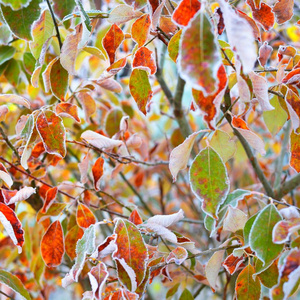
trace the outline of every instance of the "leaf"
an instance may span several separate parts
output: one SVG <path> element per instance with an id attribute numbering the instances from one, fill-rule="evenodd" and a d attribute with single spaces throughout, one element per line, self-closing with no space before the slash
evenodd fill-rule
<path id="1" fill-rule="evenodd" d="M 108 138 L 105 136 L 95 132 L 88 130 L 81 134 L 81 138 L 83 139 L 91 145 L 99 149 L 105 148 L 108 149 L 112 149 L 112 148 L 120 146 L 123 142 L 119 140 L 116 140 Z"/>
<path id="2" fill-rule="evenodd" d="M 13 34 L 22 39 L 28 40 L 32 40 L 31 33 L 31 27 L 34 21 L 40 17 L 40 4 L 43 0 L 31 0 L 28 6 L 16 11 L 12 10 L 9 6 L 5 6 L 1 5 L 2 14 L 6 22 Z M 19 25 L 21 21 L 22 26 Z"/>
<path id="3" fill-rule="evenodd" d="M 299 96 L 290 89 L 288 89 L 285 95 L 285 102 L 287 106 L 290 117 L 294 131 L 296 131 L 300 125 L 300 119 L 299 121 L 300 115 L 300 100 Z"/>
<path id="4" fill-rule="evenodd" d="M 247 215 L 242 211 L 236 208 L 233 208 L 230 204 L 225 218 L 223 222 L 223 230 L 229 231 L 231 232 L 235 232 L 239 230 L 243 230 L 246 222 L 247 222 Z"/>
<path id="5" fill-rule="evenodd" d="M 46 93 L 49 93 L 51 86 L 50 76 L 52 67 L 55 62 L 59 59 L 59 57 L 55 57 L 57 58 L 52 59 L 42 74 L 43 81 Z M 35 73 L 37 73 L 36 76 L 35 80 L 38 81 L 39 77 L 38 79 L 42 67 L 40 66 L 41 67 L 37 67 L 33 74 L 31 79 L 33 86 L 38 87 L 38 84 L 33 84 L 34 82 L 33 83 L 34 78 L 33 78 Z"/>
<path id="6" fill-rule="evenodd" d="M 147 0 L 124 0 L 124 2 L 130 6 L 133 6 L 135 10 L 140 10 L 147 5 Z"/>
<path id="7" fill-rule="evenodd" d="M 76 256 L 76 245 L 78 240 L 81 239 L 84 233 L 83 229 L 76 225 L 75 225 L 68 231 L 65 237 L 65 248 L 66 254 L 71 258 L 69 259 L 74 260 Z"/>
<path id="8" fill-rule="evenodd" d="M 46 212 L 55 200 L 57 195 L 58 190 L 57 187 L 54 187 L 47 190 L 45 199 L 43 207 L 41 210 L 41 213 L 45 214 Z"/>
<path id="9" fill-rule="evenodd" d="M 110 136 L 113 136 L 120 131 L 120 129 L 119 125 L 123 116 L 123 114 L 122 110 L 113 108 L 107 113 L 105 121 L 105 129 L 106 133 Z"/>
<path id="10" fill-rule="evenodd" d="M 44 110 L 46 111 L 41 111 L 37 118 L 36 123 L 36 127 L 43 142 L 46 152 L 50 154 L 54 154 L 59 156 L 63 158 L 66 154 L 66 148 L 65 139 L 66 141 L 65 133 L 65 129 L 62 122 L 61 118 L 53 112 L 49 110 Z"/>
<path id="11" fill-rule="evenodd" d="M 174 11 L 172 15 L 172 18 L 175 23 L 180 26 L 186 26 L 190 23 L 189 22 L 200 9 L 201 7 L 201 3 L 197 0 L 182 0 L 179 4 Z"/>
<path id="12" fill-rule="evenodd" d="M 260 299 L 261 287 L 259 279 L 257 277 L 254 281 L 252 275 L 256 272 L 255 271 L 252 265 L 248 264 L 237 277 L 235 289 L 236 291 L 237 299 L 240 300 L 246 299 L 249 300 L 254 299 L 252 300 Z"/>
<path id="13" fill-rule="evenodd" d="M 265 41 L 259 49 L 259 57 L 258 59 L 261 66 L 264 67 L 267 63 L 267 62 L 270 57 L 273 50 L 273 49 L 270 45 L 269 46 L 267 41 Z"/>
<path id="14" fill-rule="evenodd" d="M 133 8 L 127 5 L 123 4 L 116 6 L 109 14 L 109 16 L 107 20 L 110 23 L 118 25 L 125 23 L 135 18 L 136 18 L 140 17 L 143 13 L 139 11 L 134 10 Z"/>
<path id="15" fill-rule="evenodd" d="M 0 270 L 0 282 L 11 289 L 16 293 L 23 299 L 30 300 L 32 299 L 26 288 L 24 286 L 20 279 L 16 276 L 4 270 Z"/>
<path id="16" fill-rule="evenodd" d="M 117 236 L 116 240 L 117 250 L 113 253 L 112 258 L 116 261 L 117 265 L 118 273 L 119 280 L 131 291 L 135 291 L 137 287 L 141 284 L 143 280 L 145 275 L 148 258 L 148 252 L 143 239 L 139 231 L 135 225 L 128 221 L 122 219 L 118 219 L 116 223 L 114 232 Z"/>
<path id="17" fill-rule="evenodd" d="M 0 202 L 0 221 L 4 227 L 9 236 L 17 247 L 18 249 L 18 253 L 22 253 L 22 247 L 24 243 L 24 230 L 22 229 L 22 225 L 15 213 L 11 208 L 4 204 Z"/>
<path id="18" fill-rule="evenodd" d="M 116 252 L 117 247 L 115 243 L 116 235 L 114 234 L 110 236 L 109 236 L 99 245 L 94 253 L 92 253 L 91 257 L 99 260 L 100 259 L 105 257 L 110 254 L 112 254 L 115 250 Z"/>
<path id="19" fill-rule="evenodd" d="M 89 160 L 89 153 L 87 153 L 84 157 L 82 161 L 79 164 L 78 162 L 78 167 L 80 171 L 80 182 L 84 184 L 88 182 L 88 176 Z"/>
<path id="20" fill-rule="evenodd" d="M 78 115 L 78 106 L 74 104 L 64 102 L 60 102 L 62 103 L 57 104 L 56 109 L 56 114 L 61 116 L 71 118 L 77 122 L 77 123 L 81 123 L 81 121 Z"/>
<path id="21" fill-rule="evenodd" d="M 293 218 L 289 220 L 284 220 L 280 221 L 274 226 L 272 235 L 274 239 L 272 239 L 275 244 L 282 244 L 288 241 L 291 235 L 292 234 L 300 229 L 300 218 Z"/>
<path id="22" fill-rule="evenodd" d="M 136 102 L 140 111 L 144 114 L 146 114 L 146 105 L 152 98 L 153 94 L 149 80 L 147 72 L 145 70 L 137 69 L 133 69 L 132 73 L 131 74 L 129 84 L 130 92 L 132 96 Z"/>
<path id="23" fill-rule="evenodd" d="M 151 19 L 149 14 L 144 14 L 136 20 L 133 24 L 131 28 L 131 33 L 132 39 L 136 42 L 138 47 L 139 47 L 143 46 L 146 42 L 148 38 L 149 32 L 150 34 Z"/>
<path id="24" fill-rule="evenodd" d="M 257 52 L 255 44 L 255 39 L 251 25 L 244 19 L 235 13 L 228 3 L 227 4 L 224 0 L 220 0 L 221 9 L 223 13 L 226 31 L 231 48 L 235 49 L 240 59 L 243 66 L 243 73 L 247 74 L 252 71 L 257 58 Z"/>
<path id="25" fill-rule="evenodd" d="M 74 281 L 77 282 L 80 274 L 83 268 L 85 261 L 87 255 L 93 253 L 95 249 L 95 230 L 94 225 L 92 225 L 84 231 L 84 234 L 81 239 L 77 241 L 76 248 L 76 255 L 75 263 L 70 271 L 62 280 L 62 287 L 66 287 Z"/>
<path id="26" fill-rule="evenodd" d="M 104 160 L 102 157 L 99 157 L 96 161 L 92 168 L 92 172 L 94 181 L 94 186 L 95 190 L 100 190 L 100 180 L 103 174 L 103 170 Z"/>
<path id="27" fill-rule="evenodd" d="M 272 234 L 273 228 L 276 224 L 278 222 L 282 219 L 279 213 L 276 208 L 273 204 L 270 204 L 260 211 L 253 223 L 250 233 L 249 240 L 251 249 L 256 252 L 257 257 L 263 261 L 264 265 L 276 259 L 283 249 L 284 245 L 274 244 L 272 240 Z M 259 232 L 259 234 L 256 233 Z"/>
<path id="28" fill-rule="evenodd" d="M 184 290 L 181 295 L 179 299 L 180 300 L 194 300 L 194 298 L 190 291 L 188 289 L 184 289 Z"/>
<path id="29" fill-rule="evenodd" d="M 275 4 L 272 9 L 275 14 L 276 18 L 276 22 L 279 24 L 282 24 L 288 21 L 292 18 L 294 13 L 293 14 L 294 4 L 294 0 L 278 0 Z"/>
<path id="30" fill-rule="evenodd" d="M 119 82 L 113 79 L 109 78 L 105 80 L 100 82 L 97 82 L 98 85 L 107 90 L 110 91 L 117 93 L 121 93 L 123 90 L 122 86 L 118 83 Z"/>
<path id="31" fill-rule="evenodd" d="M 166 259 L 166 262 L 169 263 L 174 261 L 176 263 L 174 264 L 180 265 L 187 259 L 188 255 L 188 253 L 186 249 L 182 247 L 177 247 L 171 251 Z"/>
<path id="32" fill-rule="evenodd" d="M 226 258 L 222 264 L 223 266 L 230 275 L 234 274 L 237 270 L 239 267 L 243 266 L 244 257 L 243 256 L 239 257 L 236 256 L 232 253 Z"/>
<path id="33" fill-rule="evenodd" d="M 151 217 L 147 220 L 147 224 L 155 224 L 167 227 L 171 226 L 184 218 L 184 213 L 182 209 L 181 208 L 178 212 L 170 215 L 156 215 L 152 217 Z"/>
<path id="34" fill-rule="evenodd" d="M 179 72 L 182 78 L 191 84 L 194 89 L 201 90 L 205 95 L 214 93 L 216 90 L 216 75 L 221 63 L 221 58 L 218 50 L 210 21 L 204 13 L 200 11 L 200 12 L 196 14 L 187 27 L 183 29 L 181 38 L 179 55 L 178 59 L 179 65 Z"/>
<path id="35" fill-rule="evenodd" d="M 45 263 L 48 267 L 55 267 L 61 264 L 63 258 L 64 252 L 64 237 L 62 228 L 61 223 L 57 220 L 50 225 L 44 235 L 41 242 L 41 254 L 43 259 Z"/>
<path id="36" fill-rule="evenodd" d="M 203 92 L 199 90 L 192 89 L 193 97 L 197 105 L 205 115 L 204 114 L 204 119 L 208 125 L 210 129 L 215 129 L 216 124 L 216 119 L 219 115 L 220 111 L 220 105 L 224 95 L 227 84 L 227 78 L 226 71 L 224 65 L 221 65 L 218 70 L 217 74 L 218 82 L 218 88 L 216 92 L 212 94 L 205 96 Z"/>
<path id="37" fill-rule="evenodd" d="M 269 288 L 271 288 L 277 284 L 279 275 L 278 264 L 278 259 L 277 259 L 265 270 L 259 274 L 258 275 L 259 280 L 260 280 L 263 285 Z M 255 267 L 256 269 L 256 266 Z"/>
<path id="38" fill-rule="evenodd" d="M 227 175 L 227 171 L 225 166 L 221 158 L 217 152 L 211 147 L 208 147 L 202 150 L 201 150 L 192 163 L 189 174 L 191 187 L 193 192 L 202 203 L 202 208 L 204 212 L 218 220 L 217 213 L 220 206 L 225 200 L 229 190 L 229 179 Z"/>
<path id="39" fill-rule="evenodd" d="M 247 4 L 250 6 L 252 11 L 253 17 L 257 22 L 261 24 L 265 31 L 268 31 L 273 28 L 274 23 L 275 21 L 275 17 L 273 11 L 272 13 L 272 8 L 268 5 L 264 3 L 261 3 L 259 8 L 256 8 L 255 5 L 254 0 L 247 0 Z"/>
<path id="40" fill-rule="evenodd" d="M 36 218 L 37 220 L 37 222 L 41 222 L 48 218 L 52 216 L 57 216 L 64 210 L 67 205 L 68 204 L 62 203 L 53 203 L 48 209 L 46 213 L 44 215 L 41 211 L 41 210 L 39 211 Z"/>
<path id="41" fill-rule="evenodd" d="M 169 289 L 166 295 L 166 299 L 167 298 L 174 296 L 178 290 L 179 286 L 180 286 L 180 282 L 174 285 L 174 286 Z"/>
<path id="42" fill-rule="evenodd" d="M 60 62 L 63 68 L 69 72 L 69 74 L 74 75 L 76 74 L 75 69 L 75 62 L 77 57 L 78 51 L 78 47 L 82 37 L 83 31 L 83 26 L 84 25 L 80 24 L 75 27 L 75 29 L 74 33 L 70 33 L 66 38 L 61 49 L 60 58 Z"/>
<path id="43" fill-rule="evenodd" d="M 54 96 L 60 100 L 65 100 L 68 87 L 69 76 L 68 71 L 63 68 L 60 62 L 60 60 L 56 60 L 53 64 L 51 68 L 50 75 L 50 84 L 51 90 Z"/>
<path id="44" fill-rule="evenodd" d="M 31 33 L 33 38 L 33 41 L 29 43 L 30 49 L 32 54 L 36 60 L 38 60 L 40 56 L 43 47 L 46 41 L 53 35 L 54 25 L 49 10 L 44 10 L 39 19 L 33 24 Z"/>
<path id="45" fill-rule="evenodd" d="M 93 114 L 96 112 L 96 103 L 89 93 L 82 92 L 77 94 L 78 99 L 79 99 L 81 104 L 82 104 L 85 116 L 85 120 L 88 122 Z"/>
<path id="46" fill-rule="evenodd" d="M 75 7 L 76 4 L 74 0 L 63 0 L 65 1 L 57 0 L 53 0 L 54 5 L 53 6 L 54 11 L 57 16 L 61 19 L 62 19 L 67 15 L 71 13 Z"/>
<path id="47" fill-rule="evenodd" d="M 29 101 L 25 98 L 21 96 L 12 94 L 0 94 L 0 102 L 11 103 L 12 103 L 24 106 L 29 109 L 31 109 L 31 105 Z"/>
<path id="48" fill-rule="evenodd" d="M 128 220 L 132 223 L 136 225 L 139 225 L 143 223 L 143 221 L 137 210 L 136 209 L 132 211 L 130 215 Z"/>
<path id="49" fill-rule="evenodd" d="M 92 299 L 102 299 L 104 285 L 109 275 L 106 265 L 102 262 L 99 262 L 97 265 L 92 268 L 88 274 L 92 289 Z M 82 296 L 88 295 L 91 293 L 89 292 L 85 292 Z"/>
<path id="50" fill-rule="evenodd" d="M 173 35 L 168 44 L 168 53 L 171 59 L 172 59 L 176 64 L 179 53 L 179 47 L 182 33 L 182 29 L 181 29 L 174 35 Z"/>
<path id="51" fill-rule="evenodd" d="M 122 299 L 127 300 L 137 300 L 139 299 L 139 295 L 135 293 L 129 292 L 128 290 L 124 289 L 119 289 L 119 290 L 114 292 L 108 296 L 107 296 L 102 300 L 118 300 Z M 128 0 L 127 1 L 128 3 Z"/>
<path id="52" fill-rule="evenodd" d="M 271 111 L 267 111 L 263 112 L 263 118 L 266 125 L 271 134 L 276 135 L 282 128 L 286 122 L 288 117 L 288 115 L 286 111 L 282 108 L 279 101 L 278 96 L 274 95 L 274 97 L 270 100 L 270 104 L 275 108 Z M 273 121 L 276 119 L 276 122 Z"/>
<path id="53" fill-rule="evenodd" d="M 78 226 L 79 226 L 83 228 L 87 228 L 91 225 L 96 223 L 96 219 L 94 215 L 89 208 L 85 205 L 81 203 L 80 203 L 77 208 L 76 215 L 76 219 Z"/>
<path id="54" fill-rule="evenodd" d="M 245 139 L 250 145 L 252 147 L 262 155 L 264 155 L 266 154 L 265 147 L 263 140 L 249 129 L 245 121 L 238 117 L 234 117 L 233 115 L 232 121 L 232 125 Z"/>
<path id="55" fill-rule="evenodd" d="M 298 174 L 300 171 L 300 134 L 296 133 L 292 130 L 290 136 L 290 165 Z"/>
<path id="56" fill-rule="evenodd" d="M 227 132 L 220 130 L 215 130 L 214 134 L 213 135 L 209 144 L 220 156 L 224 163 L 226 163 L 229 159 L 233 157 L 236 151 L 236 144 L 235 142 L 230 136 Z M 226 147 L 223 146 L 226 145 Z"/>
<path id="57" fill-rule="evenodd" d="M 17 191 L 15 195 L 9 199 L 6 199 L 5 197 L 5 204 L 10 205 L 27 199 L 33 194 L 36 192 L 35 188 L 29 187 L 25 187 Z M 4 190 L 3 191 L 4 193 Z"/>
<path id="58" fill-rule="evenodd" d="M 252 82 L 253 87 L 253 91 L 255 94 L 263 111 L 267 111 L 272 110 L 275 108 L 270 104 L 269 100 L 268 91 L 268 83 L 266 79 L 252 71 L 252 72 L 249 73 L 249 76 Z"/>
<path id="59" fill-rule="evenodd" d="M 110 64 L 113 64 L 115 60 L 115 55 L 116 51 L 119 47 L 124 39 L 124 34 L 122 30 L 115 24 L 113 24 L 104 37 L 102 41 L 103 46 L 106 51 L 110 61 Z"/>
<path id="60" fill-rule="evenodd" d="M 155 74 L 156 72 L 156 65 L 155 60 L 153 56 L 153 52 L 149 50 L 149 49 L 145 47 L 140 47 L 135 53 L 134 58 L 132 63 L 132 67 L 134 68 L 139 67 L 139 69 L 144 69 L 145 66 L 146 71 L 149 70 L 151 75 Z"/>
<path id="61" fill-rule="evenodd" d="M 244 227 L 243 233 L 245 246 L 248 246 L 249 244 L 249 240 L 251 229 L 256 218 L 257 218 L 258 214 L 254 214 L 256 215 L 251 216 L 246 223 Z"/>
<path id="62" fill-rule="evenodd" d="M 173 182 L 175 182 L 177 177 L 178 172 L 186 168 L 189 160 L 191 151 L 193 147 L 195 140 L 199 133 L 203 133 L 206 131 L 198 131 L 193 133 L 186 138 L 183 143 L 173 149 L 171 152 L 169 160 L 169 169 L 171 173 L 173 178 Z"/>
<path id="63" fill-rule="evenodd" d="M 10 60 L 14 55 L 16 51 L 15 47 L 7 46 L 2 45 L 1 47 L 0 45 L 0 65 L 4 64 L 5 62 Z"/>
<path id="64" fill-rule="evenodd" d="M 0 179 L 4 181 L 6 185 L 10 188 L 13 184 L 13 181 L 11 177 L 6 171 L 0 170 Z"/>

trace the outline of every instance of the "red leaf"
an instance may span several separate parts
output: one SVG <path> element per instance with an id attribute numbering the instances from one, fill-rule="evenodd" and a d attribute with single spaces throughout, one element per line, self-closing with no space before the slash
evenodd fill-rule
<path id="1" fill-rule="evenodd" d="M 76 245 L 78 240 L 81 239 L 84 233 L 83 229 L 76 225 L 75 224 L 68 232 L 65 237 L 65 250 L 67 254 L 70 258 L 72 260 L 74 260 L 76 256 Z"/>
<path id="2" fill-rule="evenodd" d="M 244 257 L 243 256 L 239 257 L 237 257 L 232 254 L 230 254 L 224 261 L 222 265 L 224 266 L 224 267 L 231 275 L 235 273 L 240 266 L 243 266 Z"/>
<path id="3" fill-rule="evenodd" d="M 193 17 L 201 7 L 201 3 L 197 0 L 182 0 L 173 13 L 172 18 L 178 25 L 186 26 Z"/>
<path id="4" fill-rule="evenodd" d="M 42 257 L 45 263 L 48 267 L 55 267 L 61 264 L 63 258 L 64 252 L 64 240 L 62 227 L 59 221 L 57 220 L 50 225 L 43 237 L 41 243 L 41 251 Z"/>
<path id="5" fill-rule="evenodd" d="M 119 290 L 114 292 L 108 296 L 107 296 L 102 300 L 137 300 L 139 299 L 139 295 L 135 293 L 130 292 L 125 289 L 119 289 Z"/>
<path id="6" fill-rule="evenodd" d="M 182 247 L 178 247 L 174 249 L 169 253 L 169 254 L 166 260 L 167 263 L 169 263 L 173 261 L 178 265 L 182 264 L 186 259 L 188 257 L 188 253 L 186 249 Z"/>
<path id="7" fill-rule="evenodd" d="M 36 127 L 44 144 L 45 149 L 47 153 L 57 155 L 61 157 L 65 157 L 66 153 L 65 136 L 65 130 L 61 118 L 59 117 L 53 112 L 49 110 L 41 111 L 41 112 L 38 116 L 36 122 Z"/>
<path id="8" fill-rule="evenodd" d="M 113 64 L 115 60 L 115 55 L 116 51 L 119 47 L 124 39 L 124 34 L 123 32 L 117 25 L 113 24 L 104 37 L 102 42 L 103 44 L 103 46 L 107 53 L 110 61 L 110 64 Z"/>
<path id="9" fill-rule="evenodd" d="M 56 107 L 56 113 L 59 115 L 66 117 L 70 117 L 76 121 L 76 122 L 80 123 L 81 121 L 78 115 L 78 109 L 77 105 L 69 103 L 59 103 Z"/>
<path id="10" fill-rule="evenodd" d="M 256 8 L 254 2 L 254 0 L 247 0 L 247 3 L 251 8 L 253 14 L 253 18 L 263 26 L 264 30 L 268 31 L 269 30 L 274 26 L 275 18 L 273 11 L 272 13 L 272 8 L 268 5 L 264 3 L 261 3 L 260 8 Z"/>
<path id="11" fill-rule="evenodd" d="M 104 257 L 105 257 L 110 254 L 116 250 L 115 239 L 116 239 L 116 235 L 114 234 L 110 236 L 109 236 L 97 247 L 97 251 L 93 253 L 92 257 L 93 257 L 99 260 Z"/>
<path id="12" fill-rule="evenodd" d="M 52 187 L 54 188 L 50 188 L 46 193 L 45 201 L 43 207 L 41 211 L 42 213 L 46 213 L 46 212 L 51 205 L 54 201 L 56 198 L 58 190 L 57 187 Z"/>
<path id="13" fill-rule="evenodd" d="M 223 15 L 223 14 L 220 7 L 218 7 L 215 11 L 215 13 L 218 17 L 218 21 L 217 26 L 219 36 L 220 35 L 222 34 L 225 28 L 224 20 Z"/>
<path id="14" fill-rule="evenodd" d="M 294 13 L 293 12 L 294 4 L 294 0 L 278 0 L 272 9 L 275 14 L 277 23 L 280 24 L 282 24 L 286 22 L 291 19 Z"/>
<path id="15" fill-rule="evenodd" d="M 298 69 L 295 69 L 290 72 L 283 78 L 282 83 L 287 84 L 299 84 L 300 78 L 300 68 L 296 68 Z"/>
<path id="16" fill-rule="evenodd" d="M 96 161 L 92 168 L 93 178 L 94 180 L 94 184 L 95 190 L 99 190 L 100 188 L 100 180 L 103 174 L 103 170 L 104 160 L 102 157 L 99 157 Z"/>
<path id="17" fill-rule="evenodd" d="M 91 224 L 95 224 L 96 223 L 96 219 L 94 215 L 89 208 L 85 205 L 81 203 L 80 203 L 77 208 L 76 217 L 77 223 L 80 227 L 84 228 L 88 228 Z"/>
<path id="18" fill-rule="evenodd" d="M 22 251 L 22 247 L 24 243 L 24 230 L 22 229 L 22 225 L 13 210 L 6 205 L 0 202 L 0 221 L 6 230 L 13 242 L 18 248 L 18 252 L 21 253 Z"/>
<path id="19" fill-rule="evenodd" d="M 42 142 L 38 142 L 34 147 L 31 153 L 31 156 L 35 158 L 38 158 L 41 154 L 45 152 L 45 148 L 43 142 L 41 141 Z"/>
<path id="20" fill-rule="evenodd" d="M 149 14 L 144 14 L 133 23 L 131 30 L 132 39 L 137 43 L 138 47 L 140 47 L 144 45 L 148 38 L 148 37 L 150 30 L 151 23 L 151 19 Z"/>
<path id="21" fill-rule="evenodd" d="M 294 132 L 294 130 L 292 130 L 290 137 L 290 153 L 291 151 L 290 158 L 290 163 L 291 167 L 295 169 L 298 174 L 300 171 L 300 134 Z"/>
<path id="22" fill-rule="evenodd" d="M 149 50 L 149 49 L 145 47 L 140 47 L 136 52 L 134 56 L 133 62 L 132 64 L 133 68 L 138 67 L 145 67 L 150 69 L 152 75 L 156 73 L 156 67 L 155 60 L 153 56 L 153 52 Z"/>
<path id="23" fill-rule="evenodd" d="M 128 220 L 134 224 L 137 225 L 139 225 L 143 223 L 143 221 L 137 210 L 135 208 L 135 211 L 134 209 L 130 215 Z"/>

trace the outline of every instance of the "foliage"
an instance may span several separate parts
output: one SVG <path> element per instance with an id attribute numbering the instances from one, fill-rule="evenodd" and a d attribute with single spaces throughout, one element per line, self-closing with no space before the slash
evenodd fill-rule
<path id="1" fill-rule="evenodd" d="M 0 0 L 0 264 L 0 293 L 11 299 L 112 299 L 235 299 L 285 299 L 297 296 L 300 279 L 300 48 L 300 6 L 298 0 L 207 0 L 101 0 Z"/>

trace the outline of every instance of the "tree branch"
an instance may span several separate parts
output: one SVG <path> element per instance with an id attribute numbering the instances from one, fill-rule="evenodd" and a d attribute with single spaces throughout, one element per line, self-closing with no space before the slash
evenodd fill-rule
<path id="1" fill-rule="evenodd" d="M 7 145 L 8 145 L 15 154 L 19 162 L 20 162 L 20 157 L 18 152 L 14 146 L 12 144 L 8 138 L 8 137 L 3 130 L 3 129 L 0 125 L 0 132 Z"/>
<path id="2" fill-rule="evenodd" d="M 284 196 L 290 192 L 298 186 L 300 185 L 300 173 L 296 175 L 289 180 L 284 183 L 283 183 L 281 187 L 275 190 L 274 195 L 275 193 L 275 198 L 280 199 Z"/>

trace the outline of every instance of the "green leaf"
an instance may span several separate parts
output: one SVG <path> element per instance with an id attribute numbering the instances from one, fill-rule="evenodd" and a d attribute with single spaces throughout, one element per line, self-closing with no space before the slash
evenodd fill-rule
<path id="1" fill-rule="evenodd" d="M 120 122 L 123 116 L 123 112 L 119 109 L 113 109 L 109 111 L 106 117 L 105 124 L 105 130 L 107 134 L 111 137 L 118 132 L 119 132 L 120 128 Z"/>
<path id="2" fill-rule="evenodd" d="M 30 295 L 27 290 L 22 283 L 19 278 L 6 271 L 2 270 L 0 270 L 0 282 L 10 288 L 24 299 L 29 300 L 33 299 L 30 296 Z"/>
<path id="3" fill-rule="evenodd" d="M 71 14 L 74 9 L 76 4 L 74 0 L 63 0 L 65 1 L 59 0 L 53 0 L 54 5 L 53 6 L 54 11 L 57 16 L 61 19 L 63 19 L 66 15 Z"/>
<path id="4" fill-rule="evenodd" d="M 33 41 L 29 44 L 31 52 L 36 59 L 38 60 L 45 42 L 53 35 L 54 25 L 51 16 L 50 12 L 47 10 L 45 10 L 37 21 L 33 24 L 32 33 Z"/>
<path id="5" fill-rule="evenodd" d="M 36 60 L 35 59 L 33 55 L 29 52 L 25 52 L 23 56 L 23 61 L 24 67 L 28 74 L 32 75 L 35 69 Z"/>
<path id="6" fill-rule="evenodd" d="M 138 107 L 142 113 L 146 114 L 146 106 L 147 102 L 151 100 L 153 93 L 151 89 L 151 86 L 149 82 L 148 73 L 144 70 L 139 69 L 135 68 L 137 69 L 133 69 L 132 73 L 131 73 L 129 85 L 131 94 L 138 106 Z"/>
<path id="7" fill-rule="evenodd" d="M 282 252 L 284 245 L 274 244 L 272 240 L 272 232 L 274 227 L 276 223 L 282 220 L 282 218 L 277 209 L 273 204 L 270 204 L 260 211 L 252 226 L 250 233 L 249 240 L 251 249 L 256 252 L 257 257 L 262 260 L 266 264 L 267 264 L 275 259 Z"/>
<path id="8" fill-rule="evenodd" d="M 32 40 L 31 33 L 31 27 L 34 21 L 38 19 L 40 15 L 40 4 L 43 0 L 32 0 L 28 6 L 16 11 L 12 10 L 9 6 L 5 6 L 1 5 L 2 14 L 5 20 L 11 31 L 18 37 L 22 39 L 28 40 Z"/>
<path id="9" fill-rule="evenodd" d="M 12 34 L 8 26 L 4 24 L 3 23 L 0 27 L 0 44 L 5 45 L 7 45 L 12 38 Z M 1 23 L 1 19 L 2 19 L 0 15 L 0 21 Z"/>
<path id="10" fill-rule="evenodd" d="M 5 6 L 9 6 L 14 10 L 18 10 L 22 8 L 23 7 L 29 6 L 27 5 L 32 1 L 30 0 L 1 0 L 0 3 L 1 3 Z"/>
<path id="11" fill-rule="evenodd" d="M 279 275 L 278 265 L 278 261 L 276 259 L 270 266 L 259 274 L 258 275 L 259 278 L 263 285 L 267 287 L 267 288 L 271 288 L 277 284 Z M 263 263 L 259 260 L 257 260 L 257 264 L 258 262 L 261 266 Z M 258 271 L 258 270 L 255 265 L 255 269 L 257 273 Z"/>
<path id="12" fill-rule="evenodd" d="M 1 65 L 12 58 L 14 56 L 15 52 L 15 48 L 10 46 L 0 46 L 0 65 Z"/>
<path id="13" fill-rule="evenodd" d="M 180 300 L 194 300 L 194 298 L 190 291 L 187 289 L 185 289 L 182 293 L 179 299 Z"/>
<path id="14" fill-rule="evenodd" d="M 176 63 L 178 55 L 179 55 L 179 48 L 180 40 L 182 32 L 182 30 L 179 30 L 170 40 L 168 44 L 168 52 L 171 59 Z"/>
<path id="15" fill-rule="evenodd" d="M 45 149 L 47 153 L 57 155 L 64 158 L 66 154 L 65 129 L 63 125 L 62 119 L 53 112 L 49 110 L 45 111 L 41 111 L 37 118 L 36 127 L 39 133 L 44 145 Z"/>
<path id="16" fill-rule="evenodd" d="M 248 246 L 249 244 L 249 237 L 252 226 L 254 222 L 258 215 L 259 214 L 254 214 L 256 215 L 251 216 L 246 223 L 244 227 L 243 233 L 244 237 L 244 242 L 245 246 Z"/>
<path id="17" fill-rule="evenodd" d="M 201 151 L 196 157 L 192 163 L 190 170 L 190 182 L 193 193 L 202 201 L 202 208 L 204 212 L 216 219 L 218 219 L 217 215 L 219 207 L 225 200 L 229 190 L 229 179 L 227 175 L 227 171 L 225 166 L 222 160 L 217 152 L 211 147 L 207 147 Z"/>
<path id="18" fill-rule="evenodd" d="M 51 68 L 50 75 L 50 82 L 51 90 L 54 96 L 60 100 L 65 100 L 66 95 L 68 88 L 69 75 L 67 71 L 63 68 L 60 62 L 60 60 L 56 60 L 58 61 L 55 61 Z"/>
<path id="19" fill-rule="evenodd" d="M 199 11 L 196 16 L 192 19 L 187 27 L 183 29 L 180 45 L 180 49 L 178 61 L 179 61 L 179 71 L 183 79 L 190 83 L 194 89 L 201 90 L 205 95 L 214 93 L 217 88 L 216 75 L 221 63 L 221 59 L 219 51 L 216 44 L 212 26 L 207 16 L 201 11 Z"/>
<path id="20" fill-rule="evenodd" d="M 259 280 L 257 277 L 254 281 L 252 277 L 255 272 L 253 266 L 249 264 L 242 271 L 237 278 L 236 283 L 236 287 L 235 287 L 237 298 L 239 300 L 256 300 L 260 299 L 261 287 L 261 285 Z"/>
<path id="21" fill-rule="evenodd" d="M 177 284 L 173 286 L 173 287 L 169 289 L 166 295 L 166 298 L 172 297 L 177 291 L 180 285 L 180 283 L 177 283 Z"/>

